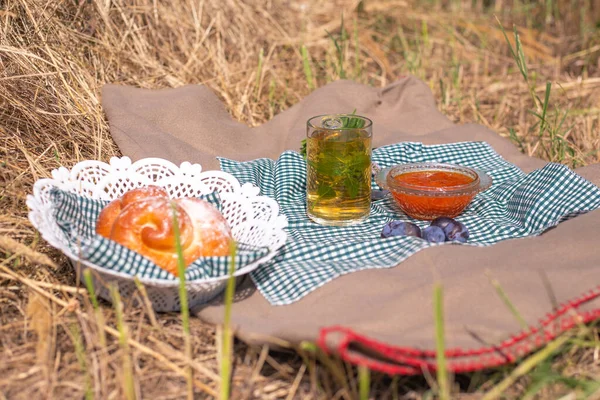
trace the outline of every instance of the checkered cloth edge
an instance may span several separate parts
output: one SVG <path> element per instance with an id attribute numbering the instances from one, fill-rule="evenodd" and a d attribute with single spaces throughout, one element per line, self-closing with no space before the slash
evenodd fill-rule
<path id="1" fill-rule="evenodd" d="M 327 227 L 311 222 L 306 215 L 305 177 L 305 161 L 299 153 L 287 150 L 277 160 L 263 159 L 241 162 L 219 158 L 222 170 L 233 175 L 242 183 L 250 182 L 258 186 L 262 194 L 274 198 L 289 221 L 289 238 L 284 250 L 270 263 L 254 271 L 251 276 L 259 290 L 272 305 L 281 305 L 293 303 L 314 290 L 341 275 L 365 269 L 395 267 L 412 254 L 431 246 L 460 245 L 456 243 L 432 244 L 415 237 L 395 237 L 382 239 L 379 232 L 386 223 L 395 220 L 410 221 L 424 228 L 429 223 L 412 219 L 401 212 L 390 197 L 372 202 L 370 217 L 362 224 L 346 227 Z M 503 240 L 537 235 L 565 220 L 600 207 L 600 189 L 565 166 L 553 163 L 527 174 L 501 157 L 486 142 L 465 142 L 429 146 L 413 142 L 405 142 L 374 149 L 372 159 L 383 168 L 396 164 L 412 162 L 441 162 L 458 164 L 483 170 L 493 178 L 492 188 L 479 194 L 457 219 L 469 228 L 470 238 L 467 246 L 488 246 Z M 373 188 L 378 188 L 373 180 Z"/>
<path id="2" fill-rule="evenodd" d="M 136 252 L 103 237 L 95 233 L 95 224 L 99 214 L 109 201 L 88 198 L 56 188 L 51 188 L 50 195 L 54 219 L 67 238 L 69 247 L 74 254 L 93 264 L 115 272 L 123 273 L 145 279 L 178 280 L 174 275 L 159 267 L 155 263 Z M 186 281 L 192 281 L 226 276 L 229 272 L 230 256 L 201 257 L 188 266 L 185 273 Z M 259 248 L 239 243 L 236 258 L 236 269 L 239 269 L 266 255 L 268 248 Z M 221 209 L 220 200 L 218 192 L 198 197 L 205 200 Z"/>

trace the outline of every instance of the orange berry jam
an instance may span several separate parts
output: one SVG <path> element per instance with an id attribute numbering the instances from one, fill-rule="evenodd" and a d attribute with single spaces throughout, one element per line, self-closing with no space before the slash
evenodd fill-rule
<path id="1" fill-rule="evenodd" d="M 460 191 L 461 187 L 467 186 L 475 181 L 474 177 L 458 172 L 434 170 L 420 170 L 422 171 L 406 172 L 393 176 L 394 187 L 410 188 L 407 190 L 395 190 L 393 187 L 390 191 L 398 204 L 407 215 L 418 219 L 431 220 L 440 216 L 453 217 L 459 215 L 475 195 L 476 191 Z"/>

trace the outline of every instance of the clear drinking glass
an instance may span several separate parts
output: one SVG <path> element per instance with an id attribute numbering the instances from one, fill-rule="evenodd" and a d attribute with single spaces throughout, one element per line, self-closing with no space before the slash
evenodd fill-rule
<path id="1" fill-rule="evenodd" d="M 307 121 L 307 213 L 309 218 L 322 225 L 345 226 L 358 223 L 369 217 L 371 202 L 371 157 L 372 121 L 367 118 L 351 114 L 333 114 L 316 116 Z"/>

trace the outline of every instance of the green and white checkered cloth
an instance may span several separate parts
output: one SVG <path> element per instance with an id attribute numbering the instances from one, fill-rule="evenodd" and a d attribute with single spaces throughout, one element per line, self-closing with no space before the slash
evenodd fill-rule
<path id="1" fill-rule="evenodd" d="M 314 290 L 341 275 L 365 269 L 394 267 L 413 254 L 428 247 L 438 245 L 458 245 L 454 243 L 433 244 L 416 237 L 403 237 L 381 238 L 380 233 L 386 223 L 395 220 L 410 221 L 424 228 L 429 223 L 410 218 L 397 208 L 390 197 L 372 203 L 370 217 L 363 223 L 348 227 L 330 227 L 318 225 L 307 218 L 305 200 L 306 162 L 298 152 L 286 151 L 277 160 L 259 159 L 247 162 L 238 162 L 223 158 L 219 159 L 222 170 L 233 175 L 242 183 L 250 182 L 258 186 L 262 194 L 274 198 L 289 221 L 289 239 L 282 251 L 273 261 L 252 272 L 252 278 L 259 290 L 272 305 L 283 305 L 293 303 Z M 464 245 L 487 246 L 508 239 L 537 235 L 567 219 L 600 207 L 600 189 L 565 166 L 553 163 L 527 174 L 505 160 L 485 142 L 466 142 L 429 146 L 413 142 L 405 142 L 374 149 L 372 159 L 383 168 L 397 164 L 412 162 L 441 162 L 458 164 L 483 170 L 493 178 L 492 188 L 479 194 L 457 219 L 466 225 L 470 232 L 469 242 Z M 378 187 L 373 180 L 373 189 Z"/>
<path id="2" fill-rule="evenodd" d="M 64 235 L 73 254 L 78 255 L 83 259 L 103 268 L 114 271 L 136 276 L 143 279 L 178 280 L 175 276 L 163 269 L 147 258 L 113 241 L 96 234 L 95 229 L 96 221 L 100 212 L 110 201 L 98 200 L 80 196 L 54 187 L 50 192 L 50 198 L 54 218 Z M 186 281 L 228 276 L 230 261 L 230 256 L 220 256 L 218 257 L 201 257 L 188 266 L 185 273 Z M 239 269 L 266 255 L 270 251 L 266 248 L 258 248 L 239 243 L 236 258 L 236 269 Z M 220 209 L 220 198 L 216 192 L 208 195 L 199 197 L 211 203 Z"/>

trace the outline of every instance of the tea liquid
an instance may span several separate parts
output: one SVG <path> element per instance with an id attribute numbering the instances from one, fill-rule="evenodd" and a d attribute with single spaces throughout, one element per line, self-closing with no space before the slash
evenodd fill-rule
<path id="1" fill-rule="evenodd" d="M 331 225 L 349 225 L 363 220 L 368 217 L 370 211 L 371 193 L 371 137 L 366 131 L 359 129 L 342 129 L 333 131 L 315 130 L 307 140 L 307 212 L 310 218 L 320 223 Z"/>

